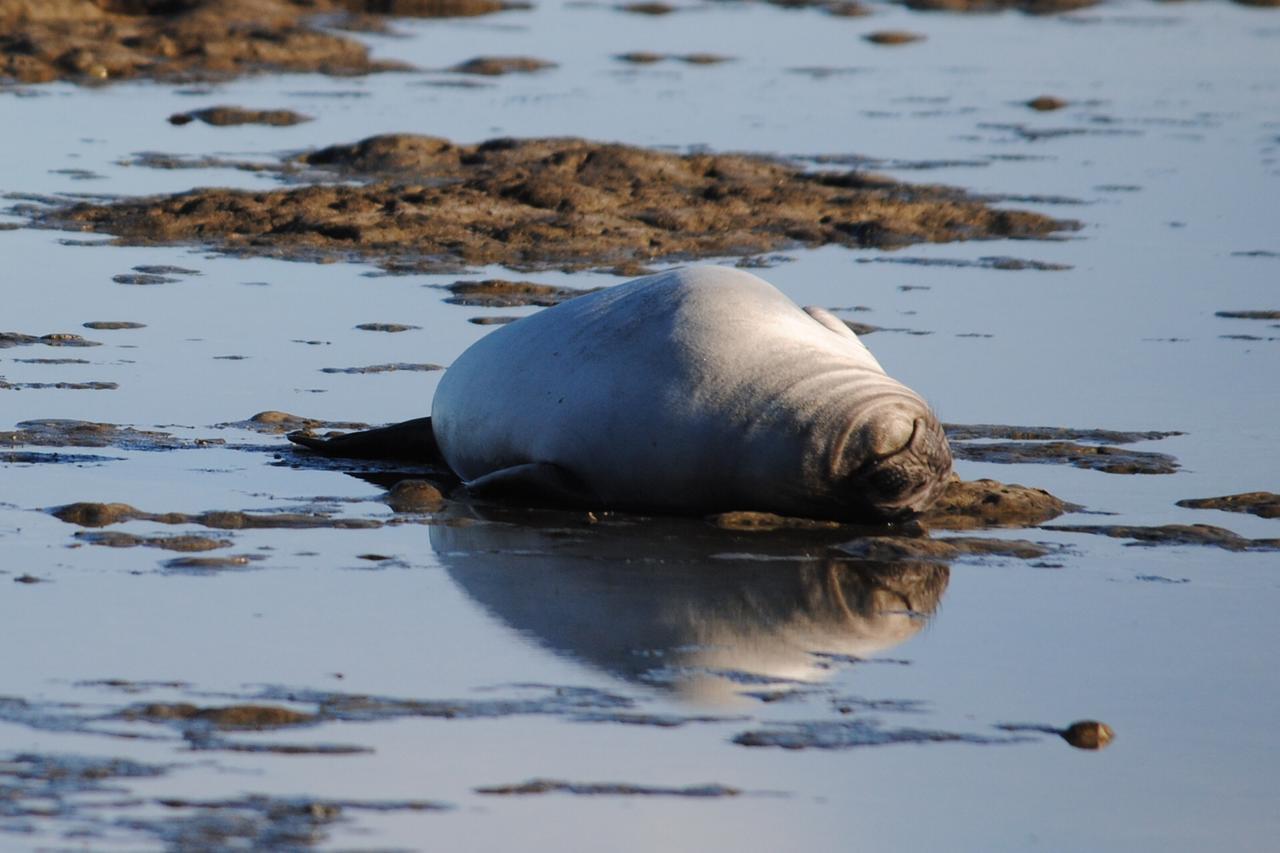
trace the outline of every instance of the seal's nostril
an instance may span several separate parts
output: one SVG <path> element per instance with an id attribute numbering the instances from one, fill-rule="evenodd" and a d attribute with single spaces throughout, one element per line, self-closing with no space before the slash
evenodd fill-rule
<path id="1" fill-rule="evenodd" d="M 882 458 L 890 456 L 901 451 L 909 446 L 916 430 L 918 421 L 901 412 L 897 412 L 878 425 L 872 435 L 871 450 L 874 455 Z"/>

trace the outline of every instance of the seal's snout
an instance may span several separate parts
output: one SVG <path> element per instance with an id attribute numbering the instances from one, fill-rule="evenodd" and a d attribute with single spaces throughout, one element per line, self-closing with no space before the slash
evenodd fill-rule
<path id="1" fill-rule="evenodd" d="M 920 424 L 920 419 L 914 419 L 904 412 L 895 412 L 892 416 L 876 426 L 870 439 L 870 448 L 875 457 L 886 458 L 909 448 Z"/>
<path id="2" fill-rule="evenodd" d="M 882 419 L 866 437 L 866 448 L 871 451 L 871 458 L 851 474 L 847 485 L 852 501 L 863 506 L 870 515 L 887 520 L 894 520 L 920 513 L 933 504 L 941 494 L 951 470 L 952 458 L 947 440 L 940 424 L 931 412 L 916 413 L 899 410 Z"/>

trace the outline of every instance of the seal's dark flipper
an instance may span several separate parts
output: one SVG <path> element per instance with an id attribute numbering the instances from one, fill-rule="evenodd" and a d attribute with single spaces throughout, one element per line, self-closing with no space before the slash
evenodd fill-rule
<path id="1" fill-rule="evenodd" d="M 578 478 L 565 469 L 551 463 L 528 463 L 498 470 L 472 481 L 466 485 L 467 492 L 478 497 L 531 500 L 537 502 L 548 502 L 577 507 L 599 506 L 600 501 Z"/>
<path id="2" fill-rule="evenodd" d="M 357 459 L 404 460 L 422 463 L 433 463 L 447 467 L 436 443 L 429 416 L 394 424 L 384 427 L 325 438 L 302 432 L 288 433 L 288 440 L 326 456 Z"/>

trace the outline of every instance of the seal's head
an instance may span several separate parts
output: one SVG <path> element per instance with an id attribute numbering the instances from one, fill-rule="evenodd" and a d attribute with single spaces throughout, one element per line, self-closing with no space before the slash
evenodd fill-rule
<path id="1" fill-rule="evenodd" d="M 901 520 L 925 511 L 942 495 L 951 472 L 952 458 L 948 442 L 938 419 L 924 402 L 909 392 L 893 394 L 877 402 L 852 426 L 834 460 L 837 496 L 841 503 L 855 507 L 859 514 L 887 521 Z"/>

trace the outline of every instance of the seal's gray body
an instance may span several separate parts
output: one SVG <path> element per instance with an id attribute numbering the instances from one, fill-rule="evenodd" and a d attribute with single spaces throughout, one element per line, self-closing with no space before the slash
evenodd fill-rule
<path id="1" fill-rule="evenodd" d="M 825 517 L 891 516 L 920 510 L 935 498 L 950 469 L 950 454 L 932 413 L 917 395 L 886 375 L 871 353 L 843 323 L 820 309 L 802 309 L 755 275 L 722 267 L 697 267 L 650 276 L 572 300 L 494 331 L 464 352 L 446 372 L 433 399 L 432 428 L 446 462 L 465 481 L 476 486 L 509 485 L 564 494 L 601 506 L 691 512 L 746 508 Z"/>

